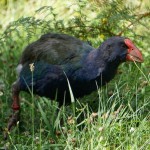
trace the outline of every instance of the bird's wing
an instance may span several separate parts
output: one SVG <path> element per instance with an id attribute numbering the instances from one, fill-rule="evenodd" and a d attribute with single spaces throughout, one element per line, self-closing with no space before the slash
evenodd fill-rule
<path id="1" fill-rule="evenodd" d="M 80 41 L 80 40 L 71 36 L 63 34 L 56 34 L 50 33 L 44 35 L 38 40 L 32 43 L 26 47 L 24 51 L 20 60 L 20 62 L 21 64 L 32 63 L 39 61 L 43 61 L 49 64 L 56 65 L 61 65 L 69 63 L 71 64 L 75 64 L 75 63 L 80 61 L 83 57 L 93 49 L 87 42 Z"/>

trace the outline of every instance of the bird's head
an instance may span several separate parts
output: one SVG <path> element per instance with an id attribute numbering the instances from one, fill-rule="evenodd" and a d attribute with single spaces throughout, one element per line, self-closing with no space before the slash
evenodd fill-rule
<path id="1" fill-rule="evenodd" d="M 99 48 L 102 53 L 103 51 L 103 57 L 104 57 L 110 62 L 114 61 L 115 60 L 119 61 L 120 62 L 130 61 L 141 62 L 139 63 L 143 62 L 143 58 L 141 53 L 138 48 L 134 45 L 132 41 L 128 38 L 116 36 L 114 37 L 112 37 L 103 42 L 101 46 Z"/>

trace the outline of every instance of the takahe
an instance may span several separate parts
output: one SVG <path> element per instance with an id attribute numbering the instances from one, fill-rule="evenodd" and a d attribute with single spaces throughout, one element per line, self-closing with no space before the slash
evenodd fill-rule
<path id="1" fill-rule="evenodd" d="M 70 84 L 75 98 L 83 97 L 85 95 L 89 94 L 93 91 L 97 89 L 96 81 L 99 87 L 109 82 L 115 75 L 118 67 L 122 62 L 129 61 L 142 62 L 143 60 L 141 52 L 140 52 L 129 38 L 115 36 L 108 39 L 101 44 L 101 46 L 96 49 L 94 48 L 86 42 L 84 42 L 74 37 L 64 34 L 49 33 L 44 35 L 38 40 L 28 45 L 25 49 L 21 57 L 17 70 L 20 76 L 12 86 L 12 96 L 13 102 L 12 106 L 14 113 L 8 124 L 8 131 L 17 122 L 18 118 L 18 113 L 20 108 L 20 104 L 19 95 L 20 91 L 25 91 L 29 92 L 29 89 L 33 89 L 34 94 L 47 97 L 54 100 L 56 96 L 60 107 L 63 103 L 67 104 L 70 103 L 70 97 L 67 79 L 68 78 Z M 34 66 L 31 66 L 32 62 Z"/>

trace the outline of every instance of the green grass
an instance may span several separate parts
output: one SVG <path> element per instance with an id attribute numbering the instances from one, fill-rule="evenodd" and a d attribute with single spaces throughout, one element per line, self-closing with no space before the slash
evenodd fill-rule
<path id="1" fill-rule="evenodd" d="M 7 141 L 4 141 L 2 135 L 0 136 L 1 140 L 0 147 L 6 146 L 10 149 L 78 149 L 82 150 L 87 149 L 91 150 L 92 149 L 149 149 L 149 137 L 150 133 L 149 112 L 149 106 L 150 96 L 147 94 L 150 89 L 146 83 L 145 78 L 134 64 L 125 64 L 120 68 L 123 69 L 123 73 L 119 75 L 107 86 L 97 90 L 96 92 L 89 96 L 88 96 L 77 102 L 75 116 L 73 116 L 74 109 L 70 106 L 62 107 L 57 117 L 56 118 L 57 103 L 48 99 L 39 97 L 24 93 L 21 94 L 22 101 L 21 102 L 21 119 L 16 128 L 10 133 Z M 10 100 L 9 98 L 10 94 L 4 92 L 2 104 L 1 115 L 2 113 L 1 123 L 1 130 L 3 130 L 6 126 L 8 115 L 10 112 Z M 136 74 L 137 78 L 131 78 Z M 125 71 L 128 76 L 123 75 Z M 141 78 L 141 81 L 136 79 Z M 144 83 L 141 82 L 143 79 Z"/>
<path id="2" fill-rule="evenodd" d="M 32 149 L 41 150 L 50 149 L 59 150 L 63 149 L 68 150 L 101 150 L 116 150 L 116 149 L 120 150 L 124 149 L 131 150 L 150 150 L 150 78 L 150 72 L 149 68 L 150 64 L 149 55 L 149 30 L 147 30 L 142 34 L 145 36 L 143 40 L 135 38 L 135 41 L 139 41 L 138 46 L 142 48 L 145 59 L 144 64 L 125 63 L 120 66 L 117 76 L 106 86 L 98 89 L 90 95 L 84 97 L 84 98 L 77 100 L 76 105 L 74 103 L 74 98 L 72 94 L 72 105 L 62 107 L 57 116 L 57 103 L 46 98 L 37 96 L 32 94 L 32 88 L 30 94 L 22 92 L 20 96 L 21 98 L 21 118 L 17 125 L 9 135 L 6 141 L 3 138 L 3 134 L 6 129 L 7 123 L 12 110 L 11 109 L 11 85 L 17 78 L 15 71 L 22 49 L 30 42 L 37 38 L 43 33 L 48 32 L 51 28 L 47 27 L 46 21 L 42 24 L 39 22 L 39 28 L 36 27 L 37 20 L 32 22 L 29 17 L 14 22 L 14 26 L 9 30 L 8 34 L 2 35 L 0 43 L 0 121 L 0 149 L 4 149 L 4 148 L 21 150 Z M 20 17 L 22 9 L 24 10 L 18 0 L 16 3 L 11 3 L 6 11 L 11 12 L 15 10 L 15 4 L 20 8 L 17 18 Z M 136 26 L 136 30 L 139 34 L 144 31 L 140 24 Z M 40 1 L 36 2 L 34 1 L 36 9 L 35 10 L 40 8 Z M 130 32 L 126 36 L 134 37 L 134 33 Z M 8 15 L 5 24 L 9 23 Z M 22 5 L 27 6 L 26 0 Z M 92 43 L 96 46 L 98 41 Z M 70 33 L 70 31 L 65 30 L 64 32 Z M 5 30 L 5 25 L 1 29 Z M 31 14 L 33 15 L 33 8 Z M 70 93 L 72 93 L 70 87 Z"/>

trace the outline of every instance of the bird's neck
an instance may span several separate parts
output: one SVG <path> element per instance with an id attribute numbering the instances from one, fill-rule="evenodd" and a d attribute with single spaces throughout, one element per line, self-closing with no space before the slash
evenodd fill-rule
<path id="1" fill-rule="evenodd" d="M 102 79 L 106 82 L 108 82 L 115 76 L 118 66 L 119 66 L 119 62 L 117 60 L 109 62 L 108 60 L 104 58 L 102 52 L 97 49 L 96 49 L 92 51 L 87 55 L 87 56 L 84 62 L 84 68 L 83 68 L 86 73 L 87 78 L 91 79 L 95 79 L 99 80 L 99 78 L 104 78 Z"/>
<path id="2" fill-rule="evenodd" d="M 88 54 L 84 60 L 84 65 L 86 69 L 90 71 L 90 70 L 97 69 L 100 67 L 104 67 L 102 66 L 105 65 L 105 61 L 102 57 L 102 56 L 101 52 L 97 49 L 92 50 L 89 54 Z"/>
<path id="3" fill-rule="evenodd" d="M 94 80 L 102 70 L 100 70 L 104 67 L 102 66 L 105 65 L 102 59 L 97 57 L 101 56 L 99 55 L 99 51 L 96 49 L 95 49 L 93 50 L 85 56 L 84 57 L 82 60 L 82 68 L 79 69 L 81 70 L 78 70 L 79 75 L 77 75 L 83 78 L 83 79 L 90 80 Z"/>

